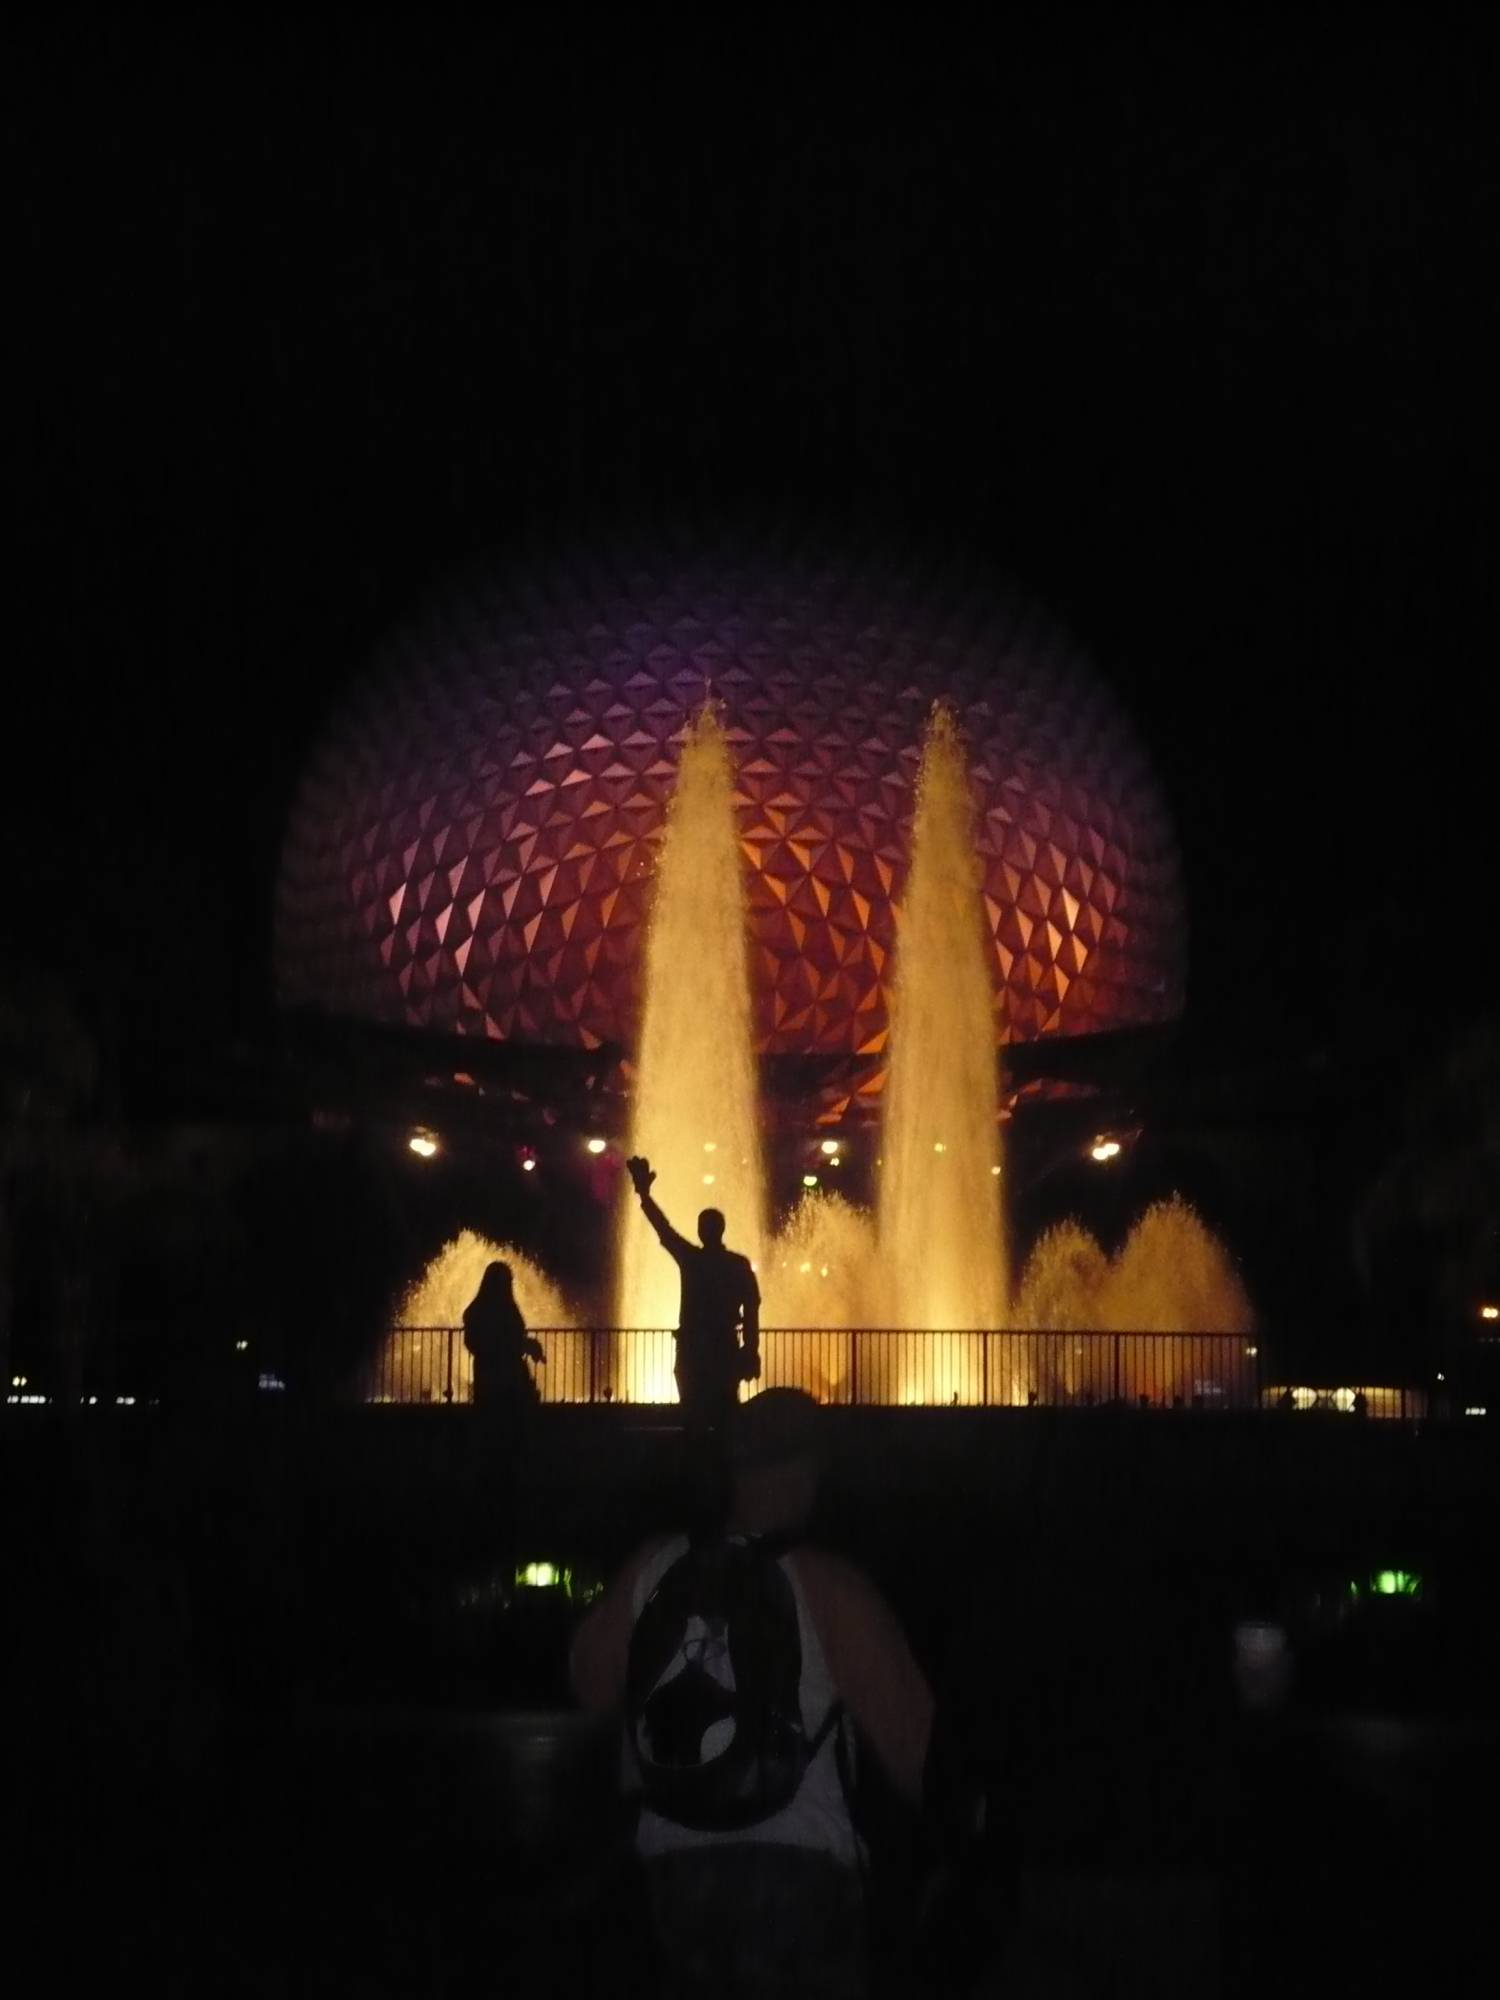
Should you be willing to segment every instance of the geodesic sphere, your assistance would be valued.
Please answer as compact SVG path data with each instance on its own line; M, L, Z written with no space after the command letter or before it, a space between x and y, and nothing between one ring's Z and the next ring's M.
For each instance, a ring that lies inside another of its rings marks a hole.
M1138 742L1073 641L1035 608L959 567L904 565L889 555L717 548L707 554L516 568L458 592L403 632L332 728L305 781L286 840L278 897L277 980L283 1004L457 1034L586 1047L634 1041L653 866L684 728L708 693L719 704L734 757L761 1053L880 1054L923 730L934 700L950 701L969 748L982 907L993 945L999 1039L1078 1034L1164 1020L1181 1007L1184 917L1172 830Z

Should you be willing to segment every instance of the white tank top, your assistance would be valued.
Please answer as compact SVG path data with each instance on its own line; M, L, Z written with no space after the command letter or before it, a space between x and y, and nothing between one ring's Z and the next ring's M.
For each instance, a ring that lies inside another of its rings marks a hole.
M820 1745L791 1803L756 1826L731 1832L702 1831L682 1826L642 1805L637 1828L637 1851L646 1858L689 1849L754 1842L801 1848L827 1855L853 1869L862 1859L839 1771L839 1739L843 1737L846 1768L852 1777L854 1745L843 1717ZM797 1575L795 1553L778 1559L791 1587L797 1612L802 1661L799 1698L803 1727L810 1739L817 1733L838 1696ZM650 1595L667 1570L689 1547L688 1537L680 1535L669 1540L647 1560L636 1581L632 1597L632 1620L638 1621ZM623 1749L627 1782L635 1780L634 1760L628 1742Z

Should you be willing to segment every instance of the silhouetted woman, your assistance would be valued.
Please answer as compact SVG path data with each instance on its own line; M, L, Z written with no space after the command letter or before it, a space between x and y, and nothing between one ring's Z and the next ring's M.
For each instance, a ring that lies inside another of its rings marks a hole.
M475 1405L493 1410L519 1410L538 1401L538 1392L526 1361L546 1362L541 1344L527 1334L525 1323L514 1298L512 1270L507 1264L496 1260L488 1265L476 1295L464 1313L464 1341L472 1360L472 1398Z

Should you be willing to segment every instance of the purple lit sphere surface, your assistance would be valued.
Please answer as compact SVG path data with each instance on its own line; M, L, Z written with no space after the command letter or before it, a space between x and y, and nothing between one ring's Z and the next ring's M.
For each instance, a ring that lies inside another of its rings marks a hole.
M1074 641L1035 607L959 567L799 551L534 565L461 590L398 636L317 752L290 821L277 899L277 977L282 1004L421 1029L555 1046L634 1045L656 850L686 725L711 694L730 739L750 927L750 961L761 1054L881 1055L923 729L934 700L951 702L968 745L977 834L977 887L993 947L998 1039L1022 1041L1162 1022L1182 1005L1184 922L1174 835L1141 747Z

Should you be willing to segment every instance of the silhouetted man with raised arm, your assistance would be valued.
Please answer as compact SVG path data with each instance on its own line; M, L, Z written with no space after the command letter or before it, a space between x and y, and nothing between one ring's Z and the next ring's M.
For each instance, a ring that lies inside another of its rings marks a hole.
M698 1217L699 1244L693 1244L675 1230L649 1192L656 1176L645 1158L636 1156L626 1163L644 1214L681 1273L681 1296L676 1343L675 1377L686 1422L696 1427L721 1428L735 1406L739 1381L759 1378L759 1288L749 1259L724 1247L725 1218L718 1209L705 1208Z

